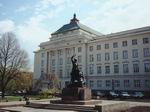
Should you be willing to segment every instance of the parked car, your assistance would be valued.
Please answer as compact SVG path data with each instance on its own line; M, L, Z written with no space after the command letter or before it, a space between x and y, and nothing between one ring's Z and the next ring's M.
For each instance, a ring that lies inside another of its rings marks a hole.
M144 94L141 92L133 92L135 93L131 96L134 98L144 98Z
M120 97L121 98L126 99L131 97L131 95L127 92L121 92Z
M114 92L115 91L110 91L107 96L108 99L113 99L118 97L120 95Z
M97 96L104 97L106 95L100 91L97 91Z

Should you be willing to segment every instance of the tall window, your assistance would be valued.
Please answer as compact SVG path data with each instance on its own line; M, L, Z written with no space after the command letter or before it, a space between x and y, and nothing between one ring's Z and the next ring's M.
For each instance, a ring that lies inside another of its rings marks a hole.
M59 71L59 77L62 78L63 74L63 70L61 68Z
M92 53L90 56L89 54L89 62L93 62L94 61L94 57Z
M59 60L59 64L62 65L63 65L63 59L61 57Z
M128 59L128 52L129 51L125 50L123 52L123 59Z
M123 41L122 44L123 47L127 46L127 41Z
M113 58L114 60L118 60L118 52L116 51L114 52L113 53Z
M138 87L138 89L141 85L141 84L140 80L134 80L134 87Z
M108 74L110 73L110 66L105 66L105 73Z
M101 61L101 54L97 54L97 61Z
M71 49L70 48L66 48L66 52L67 54L71 54Z
M150 71L150 62L145 62L147 63L144 63L145 72L149 73Z
M128 73L129 71L128 64L123 64L123 73Z
M119 73L119 65L114 65L114 73Z
M138 49L133 49L132 52L132 57L134 58L138 58Z
M101 74L102 73L101 68L101 66L99 65L97 65L97 74Z
M143 48L144 57L150 57L150 49L148 48Z
M97 85L98 89L100 87L102 87L102 80L97 80Z
M90 46L89 49L89 51L93 51L93 46Z
M44 66L44 60L41 60L41 66Z
M82 47L78 47L78 52L82 52Z
M137 45L137 39L133 39L132 41L132 45Z
M124 87L127 87L125 88L130 87L130 80L124 80Z
M143 44L145 44L149 43L149 38L147 37L148 38L143 38Z
M97 50L101 50L101 45L97 45Z
M120 87L120 80L114 80L114 87Z
M133 65L133 71L134 73L138 73L139 71L139 64L135 63Z
M105 60L107 61L111 60L110 59L109 53L105 53Z
M90 75L94 74L94 65L92 64L90 64L89 69L89 74L92 74Z
M67 57L67 64L71 64L71 62L70 57Z
M52 66L55 66L55 59L52 59Z
M89 82L89 87L92 88L94 87L94 82L95 81L91 80Z
M118 43L116 42L113 43L113 48L118 48Z
M105 44L105 49L109 49L109 44Z
M111 81L110 80L106 80L105 84L106 82L106 87L111 87Z
M145 80L145 86L146 88L150 88L150 80Z
M82 57L80 56L78 56L78 62L81 63L82 61Z
M45 53L41 53L41 57L44 58L45 57Z

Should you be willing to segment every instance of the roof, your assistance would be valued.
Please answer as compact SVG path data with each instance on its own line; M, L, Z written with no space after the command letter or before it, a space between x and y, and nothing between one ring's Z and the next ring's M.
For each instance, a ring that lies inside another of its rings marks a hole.
M52 33L52 35L65 32L73 30L81 29L87 32L94 34L98 36L102 35L102 34L84 25L80 23L78 19L77 20L75 13L72 20L71 18L71 20L69 24L66 24L61 27L61 28L56 31L57 32Z

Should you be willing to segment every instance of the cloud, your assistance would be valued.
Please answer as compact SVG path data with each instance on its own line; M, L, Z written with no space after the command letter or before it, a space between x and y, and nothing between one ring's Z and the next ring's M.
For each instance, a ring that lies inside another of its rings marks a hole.
M1 28L0 33L10 32L8 31L14 31L15 30L15 26L14 21L13 21L9 19L5 19L5 20L0 21L0 30Z
M87 24L93 28L98 29L98 31L106 33L116 32L129 29L141 27L145 26L150 25L150 13L149 9L150 5L150 1L148 0L141 0L143 1L137 0L108 0L108 1L103 3L103 5L101 5L102 6L95 9L97 10L92 10L87 16L87 18L83 19L83 23ZM100 5L100 1L99 4Z
M22 6L18 8L14 11L17 12L24 12L30 9L30 7L28 6Z

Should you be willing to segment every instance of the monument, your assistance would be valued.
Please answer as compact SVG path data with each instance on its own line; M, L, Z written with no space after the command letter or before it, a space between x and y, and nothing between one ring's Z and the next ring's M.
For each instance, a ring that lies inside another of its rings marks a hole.
M66 86L62 91L62 101L64 102L68 102L69 104L71 100L71 102L76 101L82 101L91 100L91 91L90 89L86 87L85 80L83 73L79 70L77 60L75 57L75 56L74 54L71 58L72 63L72 67L71 78L69 85Z

